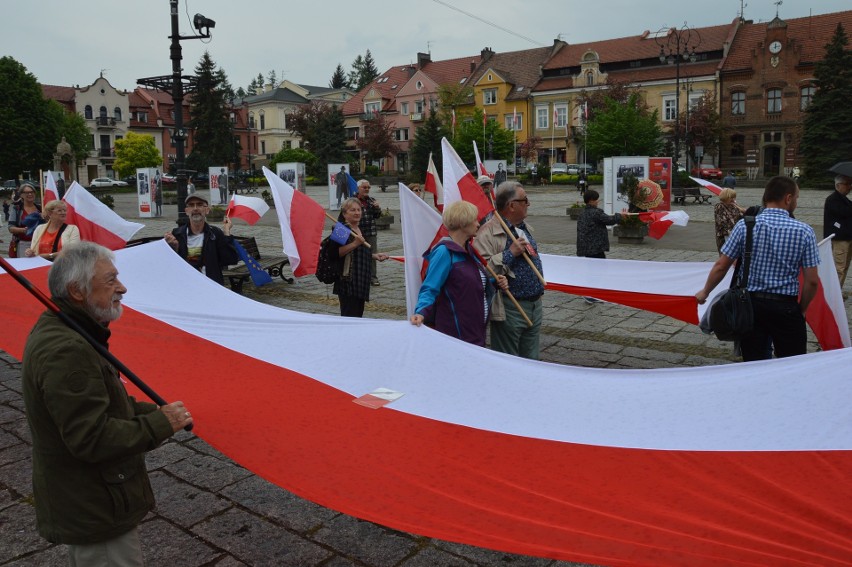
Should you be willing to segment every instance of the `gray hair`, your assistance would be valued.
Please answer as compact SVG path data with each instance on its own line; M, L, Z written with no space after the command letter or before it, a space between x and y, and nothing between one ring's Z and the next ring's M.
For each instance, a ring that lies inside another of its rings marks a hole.
M57 256L48 274L48 288L53 297L59 299L69 299L69 286L75 285L77 289L86 296L91 292L93 278L95 274L95 267L98 261L103 260L114 262L114 253L110 250L93 242L79 241L64 247Z
M497 189L495 201L495 208L499 211L503 211L515 197L519 188L523 188L523 186L520 182L512 180L501 182Z
M834 183L835 187L839 184L845 183L848 182L852 182L852 178L848 176L840 174L837 174L834 179Z
M366 179L361 179L357 181L357 186L359 189L362 185L371 183Z

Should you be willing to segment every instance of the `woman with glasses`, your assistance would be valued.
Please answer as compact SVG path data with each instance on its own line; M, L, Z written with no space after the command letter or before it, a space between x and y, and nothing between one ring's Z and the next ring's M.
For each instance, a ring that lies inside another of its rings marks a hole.
M36 193L34 187L29 184L22 184L20 190L20 201L11 208L8 224L8 229L12 236L12 244L10 244L9 257L23 257L30 245L35 227L41 223L41 209L36 199Z
M33 233L30 247L25 250L26 257L33 257L37 255L52 261L56 255L63 247L80 240L79 229L74 225L65 224L67 213L67 207L65 202L58 200L52 200L45 205L43 216L48 222L37 227Z

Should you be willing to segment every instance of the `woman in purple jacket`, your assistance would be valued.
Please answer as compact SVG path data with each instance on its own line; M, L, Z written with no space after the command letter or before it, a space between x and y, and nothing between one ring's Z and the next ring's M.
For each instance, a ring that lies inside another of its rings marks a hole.
M477 232L479 225L477 220L478 212L476 206L464 201L457 201L444 208L443 222L450 236L442 239L427 253L428 269L419 293L418 302L410 321L419 327L423 322L443 333L480 346L485 346L486 329L490 308L490 301L493 289L482 265L471 251L469 241ZM504 276L498 276L497 285L502 289L508 289L508 282Z

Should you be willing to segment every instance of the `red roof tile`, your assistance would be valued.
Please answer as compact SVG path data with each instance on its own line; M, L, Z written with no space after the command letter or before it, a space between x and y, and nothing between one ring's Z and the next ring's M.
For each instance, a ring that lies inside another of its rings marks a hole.
M382 111L387 111L394 108L394 97L396 92L407 82L411 75L416 71L416 67L409 65L403 65L390 68L362 89L342 105L341 109L344 116L348 116L360 114L364 112L364 97L373 89L379 92L383 100Z
M438 85L442 85L452 83L457 83L463 78L470 77L472 72L471 63L475 71L482 59L481 55L477 55L439 61L429 62L422 66L421 71L435 81Z

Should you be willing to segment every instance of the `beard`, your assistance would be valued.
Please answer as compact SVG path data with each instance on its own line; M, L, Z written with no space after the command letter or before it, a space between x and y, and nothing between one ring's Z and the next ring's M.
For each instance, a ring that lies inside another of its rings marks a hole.
M109 307L105 308L97 306L87 302L87 308L92 317L102 323L108 323L119 319L123 311L123 307L120 303L116 306L111 305L113 302L118 301L120 302L123 296L122 294L115 294L113 297Z

